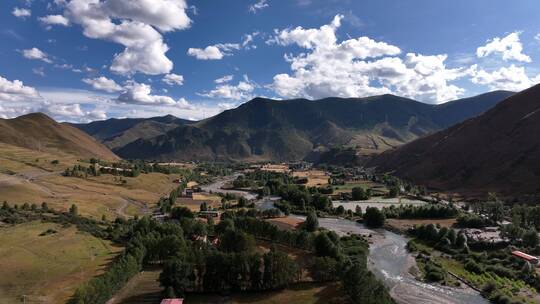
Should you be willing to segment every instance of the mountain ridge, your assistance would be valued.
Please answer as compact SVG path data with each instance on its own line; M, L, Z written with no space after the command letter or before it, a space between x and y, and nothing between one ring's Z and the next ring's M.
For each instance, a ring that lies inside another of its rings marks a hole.
M116 160L120 158L91 136L82 131L67 124L57 122L45 114L41 113L31 113L11 119L0 119L0 142L12 145L40 151L46 151L50 152L61 151L85 158L89 158L94 157L109 160Z
M184 124L153 137L139 138L121 147L114 147L113 150L124 158L140 158L160 160L279 161L303 160L308 156L316 158L320 153L339 146L355 147L363 155L378 153L442 129L449 124L457 123L488 109L501 100L514 93L503 91L496 91L465 99L441 105L430 105L410 99L388 94L363 98L341 98L331 97L319 100L296 99L288 100L274 100L257 97L233 109L225 111L213 117L189 124ZM459 109L468 109L461 114Z
M391 172L401 177L436 189L484 195L491 191L498 192L504 195L518 194L522 195L540 193L540 186L535 183L540 177L540 138L534 135L540 133L540 84L518 93L512 95L481 115L469 119L449 128L414 141L396 149L387 151L369 161L366 165L376 167L379 172Z

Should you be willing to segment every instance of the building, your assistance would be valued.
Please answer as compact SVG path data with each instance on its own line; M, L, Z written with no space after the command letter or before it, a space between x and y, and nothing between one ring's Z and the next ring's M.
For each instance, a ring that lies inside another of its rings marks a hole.
M532 256L523 252L519 251L515 250L517 251L512 251L512 255L513 255L526 261L533 265L538 265L539 261L538 257Z
M183 299L181 298L178 298L174 299L162 299L161 304L183 304Z

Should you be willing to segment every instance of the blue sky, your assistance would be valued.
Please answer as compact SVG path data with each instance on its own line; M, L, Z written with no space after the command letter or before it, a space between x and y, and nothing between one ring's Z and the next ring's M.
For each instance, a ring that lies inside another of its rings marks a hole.
M384 0L373 1L333 0L208 0L204 1L170 0L3 0L0 6L0 117L8 118L34 111L42 111L61 121L86 121L116 117L143 117L171 114L184 118L199 119L211 116L259 96L281 99L301 97L315 99L331 96L358 97L390 93L434 104L498 89L521 90L539 82L540 20L537 16L540 4L534 0L506 1L497 0L419 1Z

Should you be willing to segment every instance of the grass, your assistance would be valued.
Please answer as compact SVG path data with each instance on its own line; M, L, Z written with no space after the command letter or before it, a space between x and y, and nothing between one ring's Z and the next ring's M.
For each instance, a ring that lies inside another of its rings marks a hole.
M280 291L245 293L235 293L229 296L213 295L207 295L189 294L186 298L184 303L188 304L230 303L235 304L247 303L258 304L314 304L349 303L340 285L336 283L326 284L302 283Z
M21 295L26 295L26 303L64 303L81 283L100 273L121 248L114 247L108 242L98 239L88 234L79 232L75 227L64 228L57 224L36 222L30 222L18 225L0 229L0 268L5 275L0 276L0 303L21 303ZM57 232L40 236L40 235L50 229Z
M146 269L130 280L128 284L115 296L109 304L144 304L159 303L162 297L161 292L162 290L158 281L161 270L160 268L155 268L151 269Z
M155 205L160 196L168 196L171 190L178 186L172 182L179 175L167 175L158 173L142 174L135 178L123 177L126 183L119 182L119 178L111 175L103 175L86 179L62 176L61 174L65 169L78 163L88 166L88 164L78 160L70 155L46 153L8 145L0 144L0 201L7 201L12 204L34 203L38 205L46 201L51 207L62 210L66 210L73 204L78 205L80 214L98 219L103 215L110 219L123 215L131 216L143 214L141 208L132 204L125 206L127 199L143 203L150 207ZM58 165L51 164L52 160L60 160Z

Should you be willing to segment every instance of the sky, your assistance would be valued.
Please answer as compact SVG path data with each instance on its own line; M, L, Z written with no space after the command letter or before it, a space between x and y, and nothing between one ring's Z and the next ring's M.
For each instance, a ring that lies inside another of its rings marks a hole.
M0 8L0 118L10 118L32 112L43 112L60 121L83 122L113 118L162 116L169 114L192 120L203 119L240 105L257 96L275 99L341 97L362 97L389 93L431 104L437 104L498 89L520 91L540 82L540 3L536 0L465 0L443 1L421 0L147 0L1 0Z

